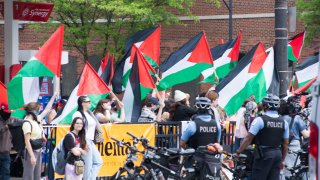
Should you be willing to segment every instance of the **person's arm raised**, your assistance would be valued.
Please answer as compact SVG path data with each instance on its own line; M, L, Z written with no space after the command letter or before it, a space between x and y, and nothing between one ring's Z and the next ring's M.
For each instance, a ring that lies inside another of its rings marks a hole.
M39 120L41 120L48 114L52 107L53 103L55 99L58 95L58 92L55 92L53 96L51 98L47 105L40 115L39 115L41 119Z

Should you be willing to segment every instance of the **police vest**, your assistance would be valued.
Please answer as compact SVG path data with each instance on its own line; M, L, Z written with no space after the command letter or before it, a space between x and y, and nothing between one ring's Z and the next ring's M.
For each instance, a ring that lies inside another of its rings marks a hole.
M255 138L255 142L259 145L273 147L279 147L283 139L283 136L285 128L285 124L284 120L280 117L276 118L269 117L269 116L264 115L261 117L264 123L264 128L259 131Z
M196 149L197 147L201 146L205 146L211 143L215 143L217 142L218 132L218 127L215 119L213 117L211 121L207 122L204 121L197 117L195 117L194 121L196 125L196 131L194 135L192 136L191 137L188 143L189 147Z

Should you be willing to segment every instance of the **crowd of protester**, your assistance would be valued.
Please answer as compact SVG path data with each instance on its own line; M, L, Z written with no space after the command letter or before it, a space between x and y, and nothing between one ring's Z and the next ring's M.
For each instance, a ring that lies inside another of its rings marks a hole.
M95 108L91 111L91 102L89 96L80 96L78 99L78 108L72 117L72 122L70 132L65 136L64 147L72 155L68 156L66 171L66 179L95 179L103 162L95 143L95 132L98 125L106 123L121 123L125 122L124 104L112 93L105 99L101 99ZM67 103L67 99L61 99L54 104L54 99L58 98L56 92L52 97L47 105L44 109L35 101L25 105L26 114L24 120L25 122L22 127L25 140L25 149L23 157L23 162L24 168L23 175L23 179L40 179L41 169L41 148L36 147L33 143L45 140L42 124L48 124L61 113L63 106ZM142 110L138 122L149 123L167 121L189 121L198 113L190 101L190 95L179 90L175 90L172 95L171 89L163 93L157 93L153 97L150 93L142 103ZM251 124L255 118L264 114L261 104L255 102L254 97L247 99L237 113L232 116L227 116L223 109L218 105L219 95L212 87L206 92L198 95L209 98L211 105L209 111L219 125L221 131L225 131L227 122L234 121L236 125L234 130L235 134L234 145L231 151L235 152L248 134ZM310 112L310 97L300 100L307 95L295 95L290 97L282 99L279 113L290 126L290 131L292 134L289 144L289 149L295 151L299 150L301 143L307 140L309 136L308 119L310 118L306 112ZM1 105L0 138L0 149L1 175L2 179L9 179L10 170L8 166L10 165L11 135L8 129L8 123L11 118L6 104ZM84 161L84 173L79 175L73 173L75 168L74 162L79 159ZM289 154L285 160L285 162L289 167L295 159L296 154ZM285 176L289 173L285 171Z

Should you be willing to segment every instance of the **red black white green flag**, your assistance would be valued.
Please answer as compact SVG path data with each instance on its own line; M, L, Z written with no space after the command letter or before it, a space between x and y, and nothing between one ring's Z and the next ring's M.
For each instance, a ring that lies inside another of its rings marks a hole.
M313 56L309 57L304 61L296 66L295 70L295 74L298 82L298 86L299 88L304 86L314 79L314 78L318 76L319 60L319 54L315 55L317 56Z
M141 52L145 58L151 66L155 67L159 66L160 62L160 39L161 27L160 26L156 27L152 27L138 32L126 41L125 50L125 54L123 58L117 63L115 70L114 77L112 81L112 85L114 93L121 93L125 88L127 84L132 66L132 61L130 60L131 50L132 45L135 45Z
M288 45L288 58L289 60L294 62L298 61L298 60L300 56L304 41L305 35L305 31L303 31L295 36L289 40Z
M134 44L131 50L132 63L132 67L127 86L125 90L124 95L122 100L125 106L125 116L126 114L125 122L137 122L140 116L142 107L142 102L147 96L147 94L151 93L155 86L154 82L149 72L155 73L155 71L150 65L137 47Z
M59 78L60 76L61 62L64 32L64 27L62 24L51 36L44 44L34 56L27 62L17 74L8 84L8 92L9 108L13 110L19 109L24 105L30 102L37 102L40 92L40 86L39 77L55 77Z
M113 64L114 60L114 55L112 54L111 56L108 51L105 56L101 61L101 64L98 70L98 74L104 81L107 85L111 85L111 83L114 73L114 68Z
M225 77L237 64L240 50L240 46L242 34L241 30L238 34L238 36L234 39L223 44L222 44L210 49L214 63L214 67L207 69L202 72L203 78L203 80L199 83L214 83L216 78L215 75L217 75L219 79L221 79Z
M160 65L160 69L162 73L162 77L157 88L160 92L175 85L185 83L193 80L199 77L200 74L205 70L213 67L213 60L207 41L206 37L204 32L201 32L186 43L180 49L173 53L166 59L164 63Z
M78 107L77 105L77 101L79 96L86 95L90 98L91 104L91 109L95 108L99 100L107 97L110 91L110 90L106 84L99 76L97 73L88 62L87 62L84 68L78 84L74 89L71 94L67 102L62 111L61 115L56 118L52 121L52 124L71 124L72 120L72 116L74 112L76 112Z
M255 46L241 59L236 67L220 82L216 88L216 90L219 94L219 105L226 110L227 115L232 115L236 113L246 99L253 95L254 95L257 102L260 102L267 92L273 83L279 83L273 81L274 71L274 55L273 48L269 48L266 52L261 42Z

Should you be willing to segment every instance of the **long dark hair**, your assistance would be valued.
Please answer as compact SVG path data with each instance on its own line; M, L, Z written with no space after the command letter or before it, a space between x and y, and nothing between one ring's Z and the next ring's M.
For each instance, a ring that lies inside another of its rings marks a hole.
M81 96L78 98L77 105L78 103L78 107L77 111L79 111L84 119L87 120L86 115L85 117L84 110L82 104L87 98L88 100L88 96Z
M104 115L106 115L106 113L105 109L103 109L102 105L105 103L107 103L111 101L108 99L101 99L98 103L95 109L94 110L94 114L100 113Z
M83 149L87 148L86 147L86 140L85 125L84 120L80 117L75 117L72 122L70 127L70 131L73 131L74 130L74 126L78 119L79 121L79 119L83 122L83 126L82 128L79 132L78 135L80 139L80 147Z
M174 104L173 103L169 109L170 119L172 119L173 118L177 107L181 105L185 105L186 107L186 99L183 99L183 100L176 102Z

